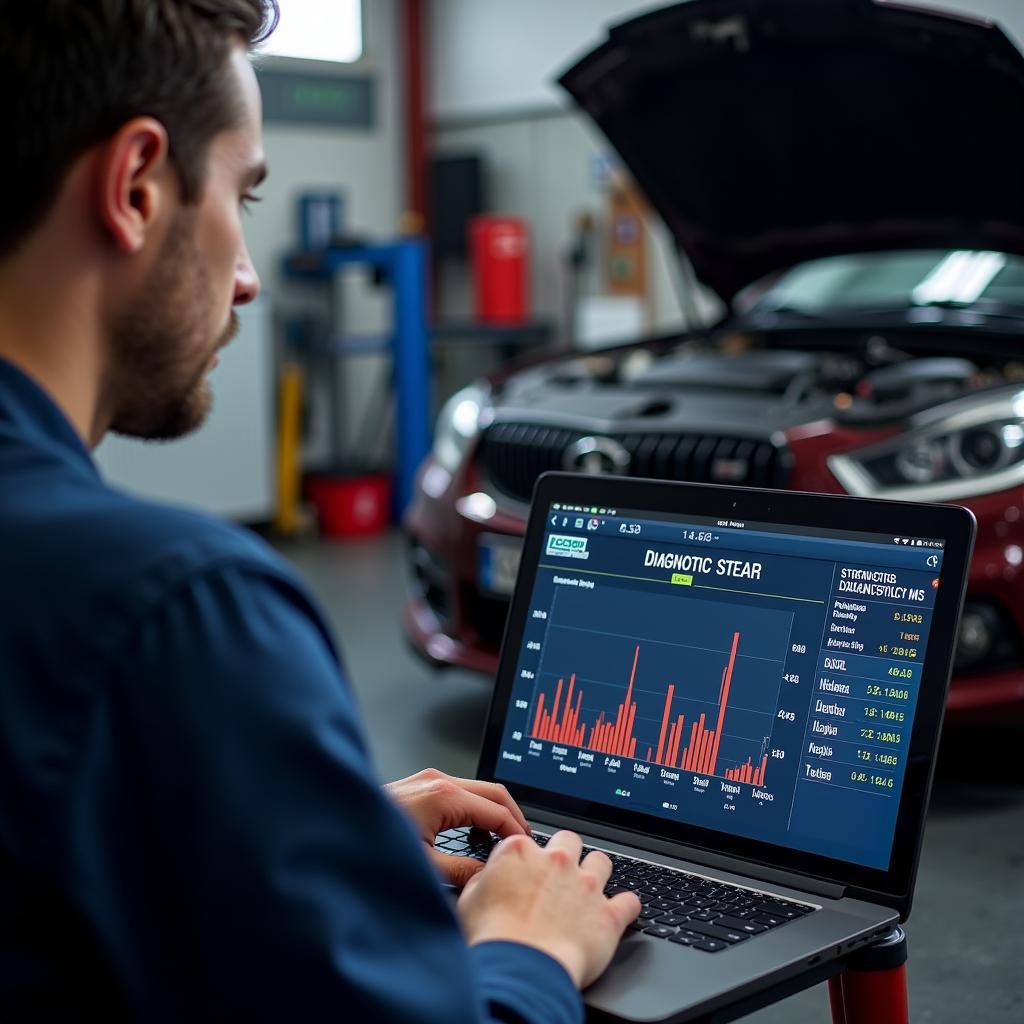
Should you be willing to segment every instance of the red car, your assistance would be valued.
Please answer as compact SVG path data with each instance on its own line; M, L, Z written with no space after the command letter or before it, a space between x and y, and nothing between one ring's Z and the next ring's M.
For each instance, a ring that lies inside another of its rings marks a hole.
M595 354L565 354L472 386L456 395L443 409L407 522L414 585L404 621L412 644L429 662L494 673L532 488L539 473L556 469L962 503L975 513L979 526L949 705L953 717L1003 718L1024 708L1024 60L998 26L873 0L695 0L623 23L560 80L597 123L673 234L688 273L719 294L729 312L715 325Z

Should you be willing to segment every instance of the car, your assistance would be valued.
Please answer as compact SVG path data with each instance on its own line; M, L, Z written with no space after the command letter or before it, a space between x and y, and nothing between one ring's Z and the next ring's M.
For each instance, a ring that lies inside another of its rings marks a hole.
M616 474L964 504L977 516L978 530L948 707L950 717L988 721L1021 715L1024 698L1024 57L995 24L873 0L693 0L625 22L560 78L578 105L593 118L670 231L689 274L717 293L727 310L716 323L595 353L564 352L473 384L446 403L406 521L412 590L403 621L412 646L430 663L494 674L534 481L547 470Z

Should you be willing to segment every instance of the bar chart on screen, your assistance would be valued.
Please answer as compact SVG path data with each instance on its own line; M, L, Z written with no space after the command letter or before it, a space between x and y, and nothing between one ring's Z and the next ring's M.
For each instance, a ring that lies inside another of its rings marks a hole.
M482 767L528 805L691 843L713 839L690 831L704 829L883 868L889 861L935 596L935 565L917 568L891 563L891 541L829 540L782 532L772 541L748 533L742 541L663 524L663 533L593 529L584 516L576 536L549 533L529 594L521 588L506 643L491 720L501 728L490 733ZM552 528L572 530L567 517L552 515Z
M717 777L733 783L764 787L769 769L772 727L780 711L779 701L792 618L789 612L695 599L675 601L671 620L653 614L640 593L627 605L601 601L595 594L567 594L553 602L542 658L527 712L529 739L593 752L613 767L626 758L661 768L661 778L684 772Z

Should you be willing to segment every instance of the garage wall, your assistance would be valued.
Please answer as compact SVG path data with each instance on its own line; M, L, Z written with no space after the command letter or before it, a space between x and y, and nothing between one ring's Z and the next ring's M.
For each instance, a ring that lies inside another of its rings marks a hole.
M432 0L430 11L431 82L428 94L431 112L440 122L470 115L508 115L511 111L562 106L559 90L551 84L558 72L604 36L607 26L667 4L648 0L533 0ZM1019 0L928 0L920 6L943 8L999 21L1020 46L1024 40L1024 4Z
M246 226L251 255L266 292L270 293L278 323L286 311L318 306L320 294L285 282L280 271L281 256L296 243L295 200L300 193L324 188L343 193L347 230L374 241L394 238L404 199L404 126L402 116L401 0L366 0L363 5L364 56L354 64L337 66L315 63L316 70L339 75L371 75L375 81L376 116L372 128L331 128L269 124L264 126L264 139L270 174L260 191L263 197ZM341 389L347 438L355 437L367 416L380 416L370 405L387 370L383 356L362 356L336 362L336 381L311 381L321 401L313 406L312 443L306 452L310 462L320 461L328 447L325 397L333 383ZM365 273L355 270L338 275L346 330L362 334L383 331L390 323L390 291L367 288ZM294 70L306 63L265 57L265 64Z
M511 4L498 0L433 0L431 5L429 109L435 125L433 143L438 153L479 152L489 168L488 195L493 210L527 218L533 230L532 292L536 314L556 318L564 332L569 282L563 259L572 242L574 223L583 211L600 215L605 204L600 168L608 153L607 145L589 121L569 109L560 88L552 84L557 74L602 37L608 26L664 4L647 0L562 0L556 3L526 0ZM681 320L677 263L667 233L658 219L650 219L648 254L652 331L678 329ZM470 304L467 276L451 270L444 277L442 293L446 313L465 315ZM701 292L697 299L706 312L718 306Z
M604 37L607 26L665 4L628 0L516 0L432 0L429 104L434 124L433 144L439 153L481 152L490 168L489 195L494 211L528 217L534 232L533 290L538 314L563 317L567 284L560 257L569 247L573 220L583 209L600 210L603 198L595 182L595 163L607 150L606 143L585 119L568 110L560 89L552 84L557 74ZM673 329L681 323L679 269L665 231L657 220L651 226L649 261L654 330ZM1024 0L941 0L930 5L997 20L1020 46L1024 40ZM442 292L447 311L459 315L469 309L469 289L464 273L448 272ZM713 315L717 304L702 290L693 297L705 315Z
M560 93L549 84L558 72L602 36L604 26L665 4L648 0L520 0L432 0L430 7L431 84L428 93L431 112L439 119L554 106L561 105Z
M280 285L279 255L295 241L294 200L299 193L324 187L345 193L348 227L379 236L393 235L399 213L402 194L404 132L400 118L400 65L396 0L373 0L364 4L365 57L353 64L336 66L313 61L314 69L342 76L355 74L372 76L376 83L376 119L370 129L271 124L264 125L264 140L270 170L268 181L260 190L264 198L246 227L251 254L265 287L277 291ZM301 71L306 62L266 57L262 64Z
M481 153L488 171L488 197L493 211L527 218L532 230L531 288L534 311L540 316L556 318L563 330L569 287L564 258L572 243L573 225L585 210L600 218L605 206L601 167L608 146L586 118L562 110L519 116L507 120L441 124L433 134L434 151L441 154ZM659 219L649 217L648 268L652 306L652 331L678 329L681 315L674 276L678 270L668 235ZM468 315L471 303L467 274L450 267L443 278L444 313L457 317Z

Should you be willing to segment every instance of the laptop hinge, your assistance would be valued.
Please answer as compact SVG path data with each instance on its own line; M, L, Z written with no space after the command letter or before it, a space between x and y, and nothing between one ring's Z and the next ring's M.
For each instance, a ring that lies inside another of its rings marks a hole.
M840 884L810 877L781 869L652 837L602 825L598 823L550 813L524 804L522 808L526 817L540 824L560 828L570 828L598 839L603 839L641 852L646 851L684 860L710 868L727 871L754 879L803 891L828 899L840 899L846 894L846 888Z

